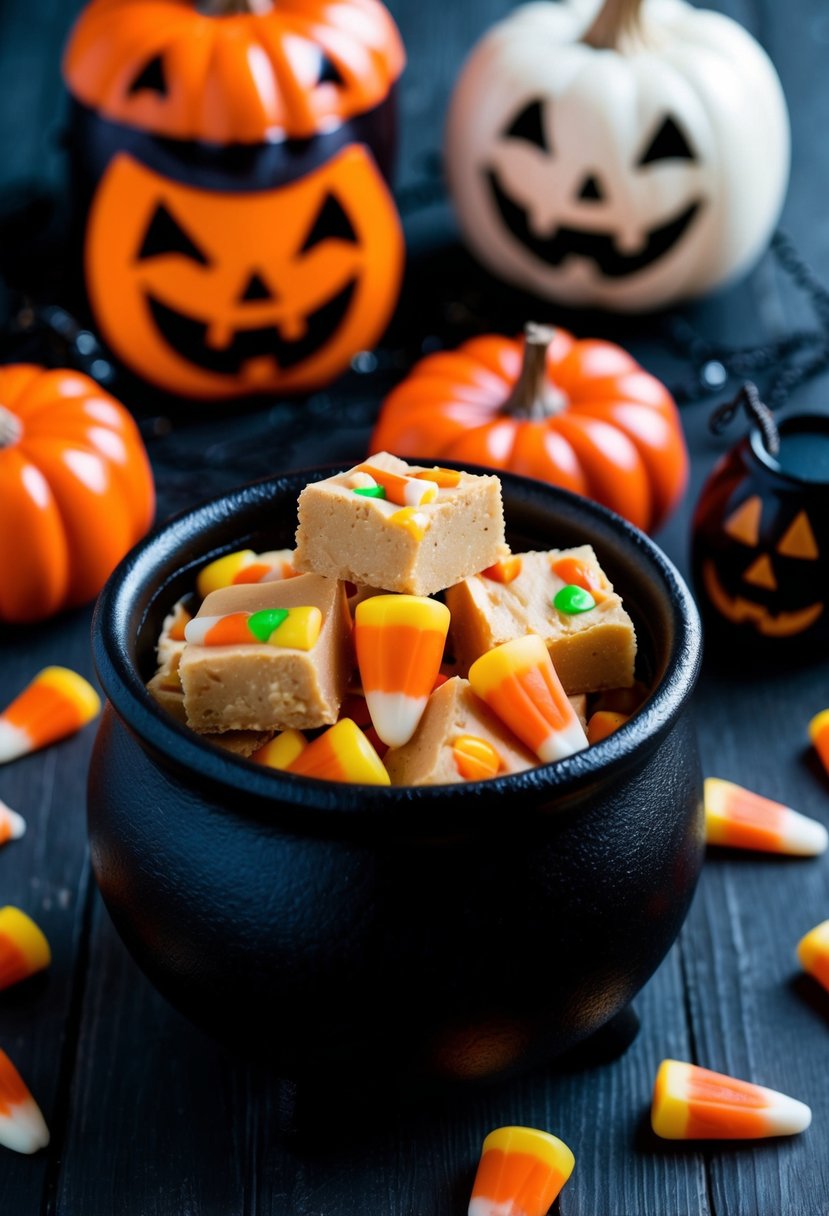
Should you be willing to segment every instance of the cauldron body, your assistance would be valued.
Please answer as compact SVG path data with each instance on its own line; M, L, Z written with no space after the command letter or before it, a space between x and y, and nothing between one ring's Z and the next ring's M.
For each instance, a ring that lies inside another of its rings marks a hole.
M342 1075L465 1081L501 1075L553 1057L596 1031L627 1006L667 952L687 913L702 861L701 777L688 706L700 659L700 624L688 590L666 558L644 535L604 509L550 486L506 475L502 478L509 537L514 549L592 543L635 618L640 642L640 673L656 690L630 722L601 744L552 766L475 785L405 789L336 786L264 770L212 748L163 715L144 691L160 621L206 560L235 548L291 545L298 490L330 469L257 483L179 517L134 550L111 578L98 604L94 626L95 661L110 703L101 722L90 773L89 822L94 873L116 927L148 977L187 1016L237 1049L263 1052L285 1076L309 1079Z

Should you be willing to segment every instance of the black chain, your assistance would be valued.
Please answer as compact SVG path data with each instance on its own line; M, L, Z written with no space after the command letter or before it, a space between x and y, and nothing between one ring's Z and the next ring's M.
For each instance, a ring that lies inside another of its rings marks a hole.
M709 419L709 428L713 434L721 435L736 416L742 405L751 420L761 430L764 446L771 456L777 456L780 449L780 438L778 429L771 410L762 400L755 384L747 380L741 387L733 399L718 407Z

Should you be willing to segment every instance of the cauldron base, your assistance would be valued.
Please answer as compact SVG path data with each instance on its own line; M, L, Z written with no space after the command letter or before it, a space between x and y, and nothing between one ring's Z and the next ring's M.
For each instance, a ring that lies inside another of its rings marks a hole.
M432 1087L390 1088L361 1078L359 1085L338 1084L335 1080L327 1084L321 1080L280 1081L277 1102L278 1123L281 1134L322 1147L328 1142L342 1143L350 1127L357 1136L370 1132L372 1125L380 1128L386 1125L390 1105L407 1106L413 1111L437 1099L444 1102L454 1091ZM549 1075L576 1072L608 1064L625 1053L639 1034L640 1020L634 1008L630 1004L587 1039L564 1053L547 1067ZM499 1080L455 1087L454 1094L459 1099L480 1093L482 1088L497 1086Z

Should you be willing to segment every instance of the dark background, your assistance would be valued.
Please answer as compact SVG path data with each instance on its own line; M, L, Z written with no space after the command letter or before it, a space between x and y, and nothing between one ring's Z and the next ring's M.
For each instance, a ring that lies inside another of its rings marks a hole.
M84 828L85 775L93 732L0 771L0 796L28 818L29 834L0 853L0 903L15 903L36 917L53 945L54 963L48 976L0 995L0 1044L12 1056L43 1107L54 1137L48 1151L28 1160L0 1150L0 1215L14 1216L462 1216L482 1139L492 1127L515 1121L549 1128L572 1145L578 1165L559 1203L564 1216L822 1216L829 1212L829 998L799 974L793 950L800 935L829 914L829 863L712 855L682 938L637 1002L643 1029L627 1055L602 1068L537 1075L454 1104L413 1112L380 1111L374 1123L332 1114L316 1136L284 1136L283 1089L254 1065L238 1065L174 1014L145 982L116 938L90 880ZM181 410L123 380L116 383L140 416L160 485L160 517L242 480L324 460L359 458L380 397L419 353L490 328L514 333L528 315L562 317L492 283L461 251L440 187L439 155L446 96L465 52L488 25L512 7L506 0L397 0L391 6L409 50L409 66L401 84L402 146L397 184L411 251L406 292L387 339L337 385L304 403L274 403L229 417L215 410ZM63 229L66 170L60 148L64 103L58 72L60 49L77 7L52 0L7 1L0 11L0 272L12 290L0 290L0 312L15 313L21 287L43 303L66 301ZM659 539L684 570L691 504L715 458L730 441L708 436L705 419L738 379L714 394L703 391L710 363L723 343L760 347L815 322L805 298L769 254L745 283L675 314L634 320L567 318L579 332L615 336L678 391L694 462L690 495ZM705 772L739 781L827 822L829 786L806 750L806 722L829 701L829 669L817 658L791 670L709 656L696 704ZM793 133L792 177L782 224L818 276L829 283L829 11L824 0L724 0L714 5L742 21L770 51L789 100ZM813 1105L814 1126L798 1139L757 1145L670 1146L653 1140L646 1119L655 1067L665 1055L690 1060L782 1089ZM32 630L8 630L0 639L0 703L5 704L40 666L58 661L90 674L89 610ZM794 390L788 408L825 408L826 376ZM781 369L775 365L757 374L767 388Z

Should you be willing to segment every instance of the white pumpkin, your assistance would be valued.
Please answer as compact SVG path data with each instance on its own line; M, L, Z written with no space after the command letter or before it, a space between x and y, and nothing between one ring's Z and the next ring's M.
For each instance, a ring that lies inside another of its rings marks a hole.
M573 305L598 305L620 311L639 311L700 294L744 272L764 250L782 207L789 171L789 122L781 85L769 58L752 37L731 18L675 0L606 0L596 17L596 3L539 1L519 8L482 38L465 64L449 108L445 156L449 183L463 232L481 261L502 277L550 299Z

